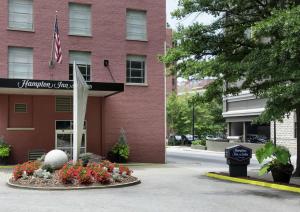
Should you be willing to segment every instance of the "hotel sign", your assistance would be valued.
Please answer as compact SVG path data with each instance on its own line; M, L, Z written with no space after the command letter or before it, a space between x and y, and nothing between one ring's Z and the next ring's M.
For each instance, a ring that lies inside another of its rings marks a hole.
M61 81L55 81L51 82L47 81L42 81L26 80L22 80L18 82L17 83L17 87L20 88L26 88L43 89L73 89L73 84L71 84Z
M67 89L65 90L73 89L73 83L71 83L71 84L65 81L45 81L27 80L22 80L18 82L17 85L18 88L26 88L43 89ZM92 90L92 85L89 85L89 89Z
M24 89L45 89L66 90L73 90L73 81L62 81L46 80L42 80L20 79L12 79L0 78L0 89L3 88ZM122 83L118 83L98 82L87 82L90 91L110 91L123 92L124 90L124 84Z
M238 161L242 161L249 160L252 156L252 151L251 149L241 145L237 145L235 146L226 148L225 151L225 157L228 159Z

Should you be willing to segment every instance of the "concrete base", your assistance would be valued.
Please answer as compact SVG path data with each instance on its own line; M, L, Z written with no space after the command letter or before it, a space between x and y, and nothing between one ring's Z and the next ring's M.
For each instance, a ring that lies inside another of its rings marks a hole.
M232 177L247 177L247 165L229 165L229 175Z

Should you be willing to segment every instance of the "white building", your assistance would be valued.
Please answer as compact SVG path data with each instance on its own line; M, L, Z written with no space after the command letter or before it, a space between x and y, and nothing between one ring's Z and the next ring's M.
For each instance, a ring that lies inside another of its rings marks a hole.
M274 122L262 125L258 124L253 124L252 121L260 115L265 109L266 100L257 98L254 95L247 91L243 91L240 95L236 96L230 96L224 97L223 102L223 117L225 118L228 125L227 130L227 136L240 136L242 142L249 142L249 138L251 138L251 136L258 135L274 141ZM289 116L284 118L283 122L276 122L275 127L276 125L276 140L277 144L283 145L289 148L292 154L296 154L296 117L293 111Z

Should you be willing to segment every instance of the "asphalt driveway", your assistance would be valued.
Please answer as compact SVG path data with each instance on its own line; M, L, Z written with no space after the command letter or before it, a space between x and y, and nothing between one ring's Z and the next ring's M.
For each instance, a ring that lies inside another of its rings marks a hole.
M0 211L6 211L39 212L50 211L57 212L61 211L66 212L70 211L74 212L97 211L121 211L140 212L147 211L151 212L162 211L170 211L174 212L179 211L189 211L213 212L220 211L225 212L262 211L266 212L298 211L300 206L300 195L262 188L249 185L238 184L209 179L202 174L211 170L218 171L227 169L227 167L220 168L220 166L216 167L199 163L186 164L180 163L172 163L164 165L147 165L134 167L134 175L138 177L142 180L142 184L125 188L120 188L97 190L63 191L49 191L21 190L8 187L4 185L10 174L7 170L0 170Z

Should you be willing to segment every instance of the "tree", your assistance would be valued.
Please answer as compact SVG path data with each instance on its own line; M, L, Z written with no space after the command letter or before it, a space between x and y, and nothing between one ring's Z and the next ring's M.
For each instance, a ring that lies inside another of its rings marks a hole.
M183 18L193 13L207 13L216 17L215 21L208 25L195 23L188 27L179 27L177 33L174 38L177 42L176 47L168 50L167 54L162 60L169 66L170 70L182 76L192 76L200 78L207 76L217 77L215 83L224 82L228 85L223 94L237 94L244 89L248 89L258 97L267 99L266 110L258 120L263 121L282 120L285 115L296 110L297 120L300 120L300 22L300 11L299 0L255 0L251 1L235 0L220 0L216 1L206 0L179 0L179 8L172 14L178 18ZM295 175L300 176L300 124L297 124L297 165ZM242 82L239 87L233 85L237 82ZM210 87L210 95L216 92Z
M178 135L191 134L192 130L192 104L194 104L195 112L195 134L204 136L210 134L220 133L224 132L225 124L224 120L222 116L222 102L214 100L215 101L207 102L203 101L201 96L188 94L182 96L178 96L175 94L173 94L168 97L167 106L167 120L168 126L171 132Z

